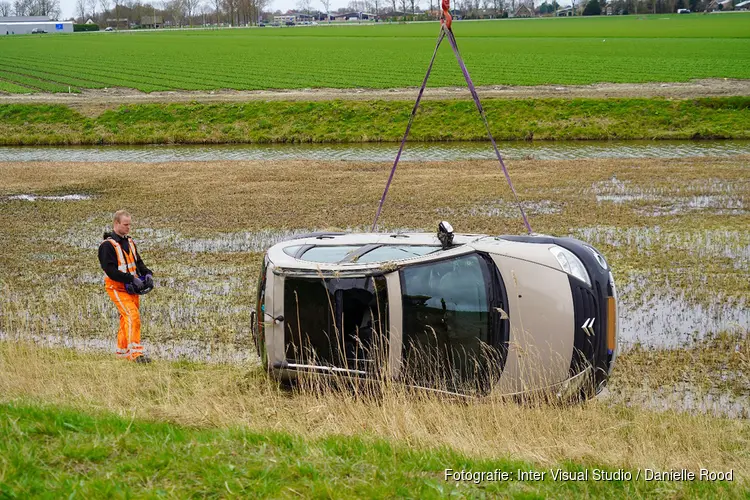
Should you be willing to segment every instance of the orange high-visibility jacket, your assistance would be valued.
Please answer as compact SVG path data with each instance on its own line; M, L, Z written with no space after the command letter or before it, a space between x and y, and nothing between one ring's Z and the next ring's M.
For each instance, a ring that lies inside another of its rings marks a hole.
M137 252L135 244L132 238L127 236L129 251L124 253L122 246L112 238L108 238L106 241L110 242L114 248L117 258L119 271L125 273L129 273L136 277L137 277L136 263L137 259ZM114 289L122 291L125 291L125 284L113 280L105 275L105 287L109 289Z

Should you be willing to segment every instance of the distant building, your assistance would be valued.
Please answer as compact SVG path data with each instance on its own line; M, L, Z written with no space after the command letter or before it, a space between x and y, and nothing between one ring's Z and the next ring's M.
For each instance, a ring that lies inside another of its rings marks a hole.
M349 12L341 14L336 14L334 19L337 21L352 21L369 20L373 20L377 17L373 14L364 12ZM403 13L398 13L399 15L403 15ZM406 15L411 15L410 13Z
M531 7L525 4L521 4L516 10L513 15L513 17L518 18L530 18L535 16L535 14Z
M744 1L739 3L735 5L735 9L738 10L750 10L750 0L746 0Z
M712 0L708 5L706 11L726 11L733 10L733 0Z
M45 16L16 16L14 17L0 17L0 36L39 33L73 33L73 21L53 21Z
M106 21L107 25L112 27L117 28L121 25L126 28L129 26L129 19L127 18L107 18Z
M284 25L288 23L296 23L298 18L294 15L277 15L273 18L275 23L280 23L278 24Z
M161 16L143 16L140 23L141 27L146 28L155 29L162 28L164 24L163 17Z

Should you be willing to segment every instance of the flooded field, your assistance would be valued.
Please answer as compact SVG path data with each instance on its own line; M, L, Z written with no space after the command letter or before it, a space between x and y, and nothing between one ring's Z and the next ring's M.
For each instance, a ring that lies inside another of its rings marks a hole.
M249 317L262 251L279 241L316 230L368 231L390 166L386 163L290 161L264 162L193 162L154 164L147 160L131 163L0 162L0 223L5 241L0 260L0 340L25 340L41 345L111 353L118 315L102 288L102 277L95 251L115 209L125 207L134 213L134 236L147 263L155 270L156 291L143 298L145 348L157 359L206 361L254 366L259 362L250 338ZM645 381L616 372L609 396L614 401L660 409L669 408L747 418L749 382L735 370L750 358L746 341L750 320L750 156L657 159L516 160L508 164L535 232L577 237L599 248L613 267L620 294L620 339L624 367L632 360L657 359L629 372L637 373L670 363L662 358L699 349L712 339L728 335L739 340L711 347L710 370L696 375L697 363L683 360L676 365L702 383L679 380L664 384L662 374ZM382 231L434 230L438 220L448 219L459 233L516 234L522 230L519 216L494 161L415 162L399 171L384 211Z

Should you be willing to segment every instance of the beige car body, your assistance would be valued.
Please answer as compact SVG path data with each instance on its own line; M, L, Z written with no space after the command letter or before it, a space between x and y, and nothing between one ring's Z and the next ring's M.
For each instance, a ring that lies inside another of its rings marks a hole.
M382 262L312 262L304 259L305 248L391 245L396 246L406 245L440 247L441 243L435 234L419 233L353 233L346 234L312 235L278 243L268 250L265 260L265 279L260 280L258 309L262 312L255 320L263 332L258 339L263 348L258 350L272 375L284 380L294 379L301 372L356 375L366 378L371 375L362 370L322 364L308 364L287 358L288 347L285 343L286 318L292 317L290 311L284 311L285 283L290 277L316 279L347 277L383 276L387 284L388 306L388 362L384 369L388 377L394 380L402 380L404 315L400 271L411 266L454 259L473 254L479 254L491 260L502 278L506 299L503 307L491 312L509 321L509 332L504 352L504 365L492 388L506 394L570 386L571 381L581 377L587 370L573 370L572 365L576 342L592 337L589 331L605 331L593 320L592 329L588 330L589 317L577 326L572 285L584 287L571 278L551 250L557 243L544 243L545 236L527 242L483 235L455 234L452 246L421 256ZM606 374L599 378L599 389L611 371L617 352L616 345L607 356L606 366L596 361ZM599 258L599 264L609 275L611 294L616 302L614 282L603 258ZM583 329L589 337L583 336L577 329ZM613 325L615 339L617 321Z

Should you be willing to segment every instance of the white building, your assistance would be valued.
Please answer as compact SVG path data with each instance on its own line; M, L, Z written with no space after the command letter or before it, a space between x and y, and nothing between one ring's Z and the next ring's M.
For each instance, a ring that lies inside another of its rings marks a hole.
M48 17L42 16L30 16L28 17L0 17L0 36L11 35L27 34L43 32L48 33L73 33L73 21L51 21Z

